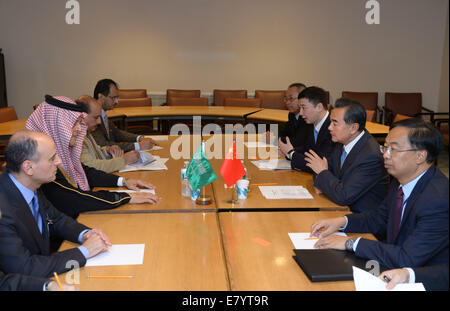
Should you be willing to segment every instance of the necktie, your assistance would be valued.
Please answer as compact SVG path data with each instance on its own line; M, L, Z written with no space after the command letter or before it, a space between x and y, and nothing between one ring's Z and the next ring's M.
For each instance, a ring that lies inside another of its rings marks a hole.
M314 130L314 138L316 144L317 142L318 132L315 128Z
M42 233L42 227L41 220L42 220L41 216L39 212L39 204L37 195L35 194L31 202L32 212L34 218L38 226L41 233Z
M346 158L347 154L344 148L343 147L343 152L342 152L340 164L341 167L341 169Z
M396 204L394 214L394 220L393 237L392 241L395 241L399 231L401 220L402 211L404 194L403 195L402 187L399 187L396 198Z

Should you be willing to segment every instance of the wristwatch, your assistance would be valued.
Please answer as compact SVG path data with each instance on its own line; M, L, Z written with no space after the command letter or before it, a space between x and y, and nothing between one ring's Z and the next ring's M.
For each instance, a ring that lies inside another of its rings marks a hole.
M352 237L354 238L350 238L346 240L345 245L345 249L350 252L354 252L353 247L354 244L358 238L359 237Z

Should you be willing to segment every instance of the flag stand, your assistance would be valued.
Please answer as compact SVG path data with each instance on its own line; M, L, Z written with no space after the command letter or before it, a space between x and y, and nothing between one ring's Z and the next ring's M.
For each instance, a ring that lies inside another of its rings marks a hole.
M201 188L201 192L200 196L196 199L196 204L203 205L210 205L212 203L212 199L211 196L206 194L205 186Z
M232 203L237 203L239 202L237 198L237 193L236 182L232 187L232 196L230 201L227 202L234 204Z

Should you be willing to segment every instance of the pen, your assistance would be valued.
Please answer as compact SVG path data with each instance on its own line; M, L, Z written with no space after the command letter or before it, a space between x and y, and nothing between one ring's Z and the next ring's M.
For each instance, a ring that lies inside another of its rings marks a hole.
M61 291L64 291L64 289L58 276L56 272L53 273L57 283Z
M88 278L97 279L115 279L113 278L122 279L131 279L135 277L132 275L127 276L123 275L122 276L116 275L88 275Z
M256 186L270 186L277 185L277 183L253 183L255 184L251 184L249 185Z

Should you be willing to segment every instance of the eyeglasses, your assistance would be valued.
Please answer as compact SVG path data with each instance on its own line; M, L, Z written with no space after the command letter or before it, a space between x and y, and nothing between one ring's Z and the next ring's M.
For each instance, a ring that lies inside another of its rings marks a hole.
M389 155L387 156L391 156L391 154L402 152L417 151L419 150L417 149L413 149L401 150L395 149L389 146L380 145L380 151L383 155L385 152Z
M286 102L290 101L294 101L298 98L294 97L284 97L284 101Z
M114 102L119 100L119 96L118 95L116 96L112 96L108 95L107 97L111 98Z

